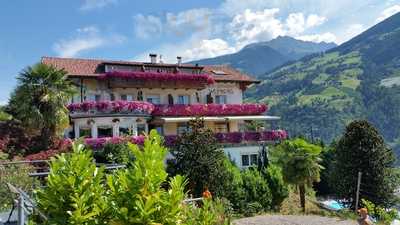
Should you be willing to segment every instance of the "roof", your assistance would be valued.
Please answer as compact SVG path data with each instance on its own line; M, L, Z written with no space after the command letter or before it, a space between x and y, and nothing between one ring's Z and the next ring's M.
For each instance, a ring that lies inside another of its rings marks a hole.
M176 67L179 65L175 64L157 63L155 64L143 62L125 61L94 59L66 58L52 57L42 57L41 62L45 64L52 65L60 69L65 69L68 73L69 76L92 77L98 76L104 74L104 66L102 66L106 64L129 65L147 65L165 67ZM216 81L224 82L233 81L237 82L252 83L258 83L260 82L243 73L228 66L224 65L213 65L201 66L190 64L182 64L178 67L183 68L192 68L203 69L203 72L213 76ZM218 75L221 71L225 73L224 75ZM215 73L216 70L219 73Z

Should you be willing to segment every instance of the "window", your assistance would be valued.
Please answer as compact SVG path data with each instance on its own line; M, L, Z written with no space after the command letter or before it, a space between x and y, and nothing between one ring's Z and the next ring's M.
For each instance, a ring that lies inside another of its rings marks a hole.
M133 96L128 94L122 94L121 96L121 100L126 101L132 101L133 100Z
M188 105L189 103L189 95L179 95L178 98L178 104L183 104Z
M258 154L251 154L250 157L250 164L253 165L257 165L258 163Z
M254 166L258 164L258 154L252 153L254 154L247 154L241 155L242 165L244 167L250 166Z
M146 101L154 104L160 104L160 95L149 95L146 97Z
M110 99L111 101L115 101L115 95L112 93L110 93Z
M101 95L97 94L95 96L95 101L98 102L101 100Z
M174 99L172 95L170 94L168 94L168 103L169 105L173 105L174 103Z
M98 129L98 136L99 138L104 137L112 137L113 135L113 130L111 126L104 125L106 126L99 126Z
M243 155L241 156L242 162L242 166L249 166L249 155Z
M180 135L181 135L189 131L189 128L187 123L178 123L177 130L177 134Z
M227 104L227 96L225 95L216 95L215 98L217 104Z
M132 134L132 131L130 127L128 126L120 126L119 129L119 136L127 136Z
M142 134L146 133L146 128L145 124L137 124L137 134L140 135L144 135Z
M226 123L215 123L215 132L220 133L227 133L228 131L228 124Z
M89 127L79 127L79 133L80 137L90 138L91 136L91 128Z

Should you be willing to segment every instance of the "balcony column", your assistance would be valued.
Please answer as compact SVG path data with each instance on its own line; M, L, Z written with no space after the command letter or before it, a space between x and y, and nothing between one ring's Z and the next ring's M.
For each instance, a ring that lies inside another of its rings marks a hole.
M119 120L115 120L117 121L113 122L112 128L113 130L113 137L118 137L119 135Z
M91 134L92 138L98 138L98 128L96 123L94 122L96 121L92 121L91 124Z
M133 136L137 136L138 135L137 126L137 122L135 121L133 121L132 128L132 134Z
M75 122L74 120L74 139L78 139L80 136L80 132L79 125L76 120Z

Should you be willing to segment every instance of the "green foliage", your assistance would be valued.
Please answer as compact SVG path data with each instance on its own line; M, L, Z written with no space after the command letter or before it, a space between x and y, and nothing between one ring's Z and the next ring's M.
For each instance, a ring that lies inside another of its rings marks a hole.
M84 151L84 145L77 143L73 143L73 154L62 154L51 160L50 166L51 168L46 187L37 191L37 202L40 209L48 215L48 224L80 224L84 225L107 224L107 218L109 214L109 209L110 205L107 204L106 193L104 185L104 177L103 168L97 168L89 151Z
M11 208L13 200L16 196L10 193L8 188L6 184L9 183L20 188L28 193L32 193L33 189L39 186L39 182L35 178L29 177L28 173L33 172L33 168L31 166L20 164L16 164L12 165L0 165L0 212L4 211Z
M314 186L318 195L322 196L326 196L333 195L335 191L334 190L333 185L331 180L332 176L334 158L335 154L336 142L332 142L330 146L326 147L324 147L321 156L322 161L321 164L325 169L321 171L320 178L320 182L314 184Z
M323 168L320 164L321 160L319 156L322 150L320 146L312 144L300 138L297 138L293 140L289 140L285 141L276 147L276 148L272 153L273 159L282 169L283 177L286 182L290 184L296 185L299 187L300 195L300 201L304 212L305 210L305 190L307 186L311 186L313 182L318 182L320 179L320 172Z
M244 207L244 198L245 193L243 188L243 184L242 175L240 169L231 161L226 157L225 156L223 174L223 178L225 182L222 183L223 186L219 188L221 190L219 194L220 196L225 198L229 200L235 210L242 210Z
M272 198L271 206L275 209L279 209L281 205L285 198L287 198L289 194L288 185L284 182L281 168L275 165L270 164L266 170L267 171L263 171L263 175L266 182L267 182L271 192Z
M162 141L160 137L155 130L151 130L149 137L145 141L143 151L137 145L129 144L129 147L136 159L131 167L124 170L120 170L115 174L107 176L107 182L110 189L110 204L113 205L113 213L116 218L112 220L117 224L153 224L158 223L167 225L174 224L183 219L182 202L185 196L184 190L186 183L185 179L181 176L176 176L168 181L169 190L165 190L160 187L167 181L167 174L164 167L164 160L167 153L167 149L161 145Z
M184 224L193 225L230 225L230 217L225 215L228 213L226 212L222 201L218 199L214 201L209 199L202 200L202 207L197 207L193 205L186 206L185 209L186 213L185 214Z
M200 196L206 187L208 187L210 191L218 196L221 194L222 190L220 189L225 181L223 176L224 172L224 161L225 155L223 151L217 143L217 142L212 131L204 127L204 121L200 119L189 121L190 131L184 134L178 139L176 144L172 151L172 153L176 160L176 169L177 173L184 175L189 179L189 186L191 193L195 196Z
M336 192L339 198L348 200L347 204L354 209L355 205L356 187L358 172L362 172L360 198L367 199L379 206L391 206L394 202L395 198L394 193L395 189L399 187L398 176L393 169L394 155L391 149L385 143L382 137L374 127L366 121L354 121L348 125L345 132L337 144L336 149L333 174L332 179Z
M7 121L12 119L12 116L7 113L4 111L4 107L2 106L0 106L0 122L3 121Z
M18 85L11 96L7 110L14 118L21 121L27 128L32 130L41 131L42 148L47 149L51 142L51 138L61 133L68 124L68 111L65 106L75 91L74 87L71 82L67 78L67 72L64 70L59 70L54 67L43 64L37 64L32 67L27 68L18 75Z
M373 203L367 200L363 199L361 201L361 205L366 208L367 208L369 215L371 215L375 218L380 222L386 225L390 225L395 219L399 219L399 216L397 211L393 209L391 210L387 210L383 208L377 206Z
M133 154L131 152L127 143L106 143L104 147L101 149L94 152L94 157L98 163L111 163L128 164L134 160Z
M243 189L245 194L244 198L244 202L248 204L253 204L258 205L259 203L262 209L266 210L271 209L272 197L271 191L266 181L258 170L250 168L252 169L243 170L242 175L243 185ZM259 211L260 207L256 207Z

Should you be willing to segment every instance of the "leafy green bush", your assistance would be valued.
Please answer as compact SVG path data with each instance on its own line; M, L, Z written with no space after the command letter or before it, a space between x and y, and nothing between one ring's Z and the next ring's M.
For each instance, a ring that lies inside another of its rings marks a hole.
M271 205L273 209L279 209L284 199L288 197L289 194L288 185L284 182L282 172L280 167L270 164L267 169L263 172L264 177L271 191L272 199Z
M0 165L0 212L11 208L14 196L10 193L6 183L9 183L20 188L28 193L31 193L35 187L39 186L39 182L35 178L29 177L29 173L33 171L33 167L26 165L17 164L13 165Z
M107 202L105 189L103 168L96 168L90 151L84 151L84 145L77 143L73 143L73 154L62 154L51 160L50 166L51 168L46 187L37 191L37 202L40 209L48 215L48 224L56 224L60 225L67 224L80 224L84 225L107 224L107 219L109 215L109 206Z
M361 203L363 206L363 207L367 208L369 215L373 216L375 218L380 222L386 225L387 224L388 225L396 219L400 219L399 218L397 211L393 209L391 210L385 210L385 209L375 205L375 204L365 199L363 199L362 198Z
M223 174L224 182L222 182L222 186L219 188L220 190L219 196L228 199L232 205L233 208L240 211L244 206L244 201L245 193L243 187L243 182L241 172L239 168L232 162L227 158L226 157L223 163L224 163L224 169L222 170Z
M189 205L185 207L186 216L185 217L184 224L193 225L230 225L230 218L227 214L224 205L222 201L218 199L214 201L208 199L202 200L202 207L197 207L193 205Z
M133 166L124 170L120 170L115 174L107 176L107 182L110 189L110 199L109 204L113 206L113 221L117 224L153 224L158 223L166 225L171 224L175 224L183 219L182 202L185 196L184 190L186 183L185 179L181 176L176 176L168 181L169 190L162 189L161 185L167 182L167 174L164 167L164 160L167 153L166 148L161 145L162 141L160 137L153 129L148 138L145 140L143 150L140 150L138 146L130 143L129 147L136 159Z
M114 163L127 164L132 161L134 160L133 154L130 151L127 143L106 143L104 147L102 149L94 151L94 157L96 160L96 162L103 163Z
M253 204L259 203L265 211L271 208L272 198L271 190L268 186L268 184L264 179L260 172L255 169L251 168L250 169L244 170L242 173L243 184L243 188L245 195L244 199L246 203L255 203Z

